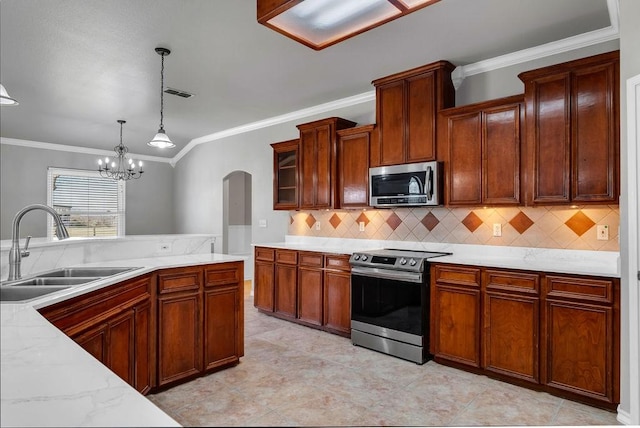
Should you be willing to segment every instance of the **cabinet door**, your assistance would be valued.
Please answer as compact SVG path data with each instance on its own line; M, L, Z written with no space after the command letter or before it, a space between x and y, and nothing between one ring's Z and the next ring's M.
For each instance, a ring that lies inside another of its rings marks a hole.
M344 335L349 336L351 329L350 325L351 321L351 304L350 273L348 272L326 270L324 274L324 311L323 322L327 330Z
M297 267L293 265L276 264L275 269L275 312L281 315L293 318L296 318L297 284Z
M411 77L406 80L406 96L407 100L406 109L406 163L417 162L432 160L436 160L436 119L437 115L436 100L437 99L435 77L434 71Z
M316 164L315 195L314 208L332 208L333 204L333 194L332 190L333 182L332 178L335 174L334 164L335 136L331 125L323 125L315 128L316 147L314 157Z
M302 209L307 208L314 208L316 199L315 195L316 183L317 178L316 173L316 153L317 149L316 140L316 133L314 129L306 129L300 131L300 149L299 177L298 181L299 191L299 207Z
M289 210L298 208L298 151L299 139L271 144L274 152L273 177L274 181L273 186L273 198L274 210Z
M106 323L102 323L81 334L71 337L76 342L86 351L103 364L107 365L108 359L108 353L107 340L108 326Z
M535 297L529 297L511 294L487 292L484 303L484 343L483 366L486 370L521 379L534 383L538 383L539 377L539 348L538 344L539 316L539 299Z
M586 201L617 202L617 166L619 162L617 154L619 121L617 112L619 103L616 96L618 71L615 63L610 63L584 68L573 73L572 86L572 192L572 200L577 202Z
M480 367L480 347L481 335L480 312L480 269L468 267L443 265L432 265L431 310L431 352L435 357L474 367Z
M521 104L486 109L483 113L482 170L483 193L482 198L484 204L518 204L520 200L520 134Z
M548 300L546 304L546 345L547 351L546 384L553 387L610 403L614 402L613 389L614 354L612 309L601 306Z
M297 318L301 321L318 326L322 326L323 316L323 272L321 268L313 268L300 266L298 270L298 313Z
M540 316L539 307L540 276L533 273L488 269L483 274L484 305L483 322L483 368L489 371L534 383L539 383L539 320Z
M235 362L239 360L237 333L240 311L239 304L240 298L238 285L212 287L204 290L204 369L208 370L216 367Z
M130 385L135 385L135 322L135 312L131 309L108 322L109 327L108 336L108 348L109 356L107 366L116 374L124 380Z
M369 205L368 194L369 196L369 174L370 140L371 132L374 126L368 126L339 131L339 140L338 156L339 162L338 173L339 203L341 208L365 207Z
M380 165L392 165L405 163L405 115L404 81L397 81L376 88L377 112L377 123L379 128L380 154Z
M153 365L151 361L151 340L152 336L151 329L151 305L150 302L138 305L134 308L135 316L135 375L135 389L145 395L151 388L151 383L152 369Z
M274 263L255 260L255 265L254 280L255 278L254 291L254 306L259 309L270 312L274 312Z
M533 154L533 174L532 178L533 190L533 202L538 204L570 201L570 103L570 73L566 72L549 77L541 78L527 84L526 90L527 104L527 130L529 142L532 146Z
M453 116L448 119L449 168L447 173L448 183L447 201L448 205L470 205L482 203L482 170L481 113L477 112Z
M202 371L202 345L201 314L202 298L200 293L176 293L160 296L158 300L158 386L162 386L181 379L196 375Z

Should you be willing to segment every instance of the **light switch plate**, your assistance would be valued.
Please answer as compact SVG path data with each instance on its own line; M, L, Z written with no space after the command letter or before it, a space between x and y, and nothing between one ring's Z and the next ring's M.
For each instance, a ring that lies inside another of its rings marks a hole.
M259 227L262 228L267 228L267 220L265 219L259 219Z
M316 221L315 226L315 230L319 230L321 229L320 222L318 221Z
M597 225L597 240L609 240L609 232L608 225Z
M363 221L359 222L359 230L360 232L364 232L365 230L365 223L366 222Z

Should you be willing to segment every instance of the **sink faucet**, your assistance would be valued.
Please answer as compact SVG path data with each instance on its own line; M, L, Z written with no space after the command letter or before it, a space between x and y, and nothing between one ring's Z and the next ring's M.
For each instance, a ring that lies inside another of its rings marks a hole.
M59 240L69 238L68 232L57 212L50 206L42 204L33 204L27 206L18 212L13 219L12 228L12 245L9 254L9 272L8 281L16 280L21 278L21 261L23 254L20 249L19 238L19 231L21 219L27 212L35 210L42 210L48 213L53 217L56 227L56 234ZM28 252L25 251L24 257L28 256ZM27 237L27 249L29 239Z

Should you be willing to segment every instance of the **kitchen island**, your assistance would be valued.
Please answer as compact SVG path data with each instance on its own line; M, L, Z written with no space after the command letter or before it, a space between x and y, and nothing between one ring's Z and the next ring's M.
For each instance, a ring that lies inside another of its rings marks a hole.
M138 268L128 272L77 286L22 303L3 302L0 308L1 332L0 377L2 395L0 425L5 426L180 426L175 421L89 354L41 315L37 310L120 282L163 269L216 264L243 261L242 257L217 254L194 254L190 255L119 260L82 264L74 267L133 267Z

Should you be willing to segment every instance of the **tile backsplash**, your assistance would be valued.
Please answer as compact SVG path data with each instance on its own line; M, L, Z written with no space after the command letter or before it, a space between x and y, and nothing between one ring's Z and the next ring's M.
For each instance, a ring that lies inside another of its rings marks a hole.
M619 251L619 206L569 206L477 208L404 208L392 209L291 211L288 235L342 238L352 238L403 241L436 242L542 248L551 248L608 251ZM607 225L609 240L597 240L596 225ZM501 236L494 236L495 224L500 224Z

